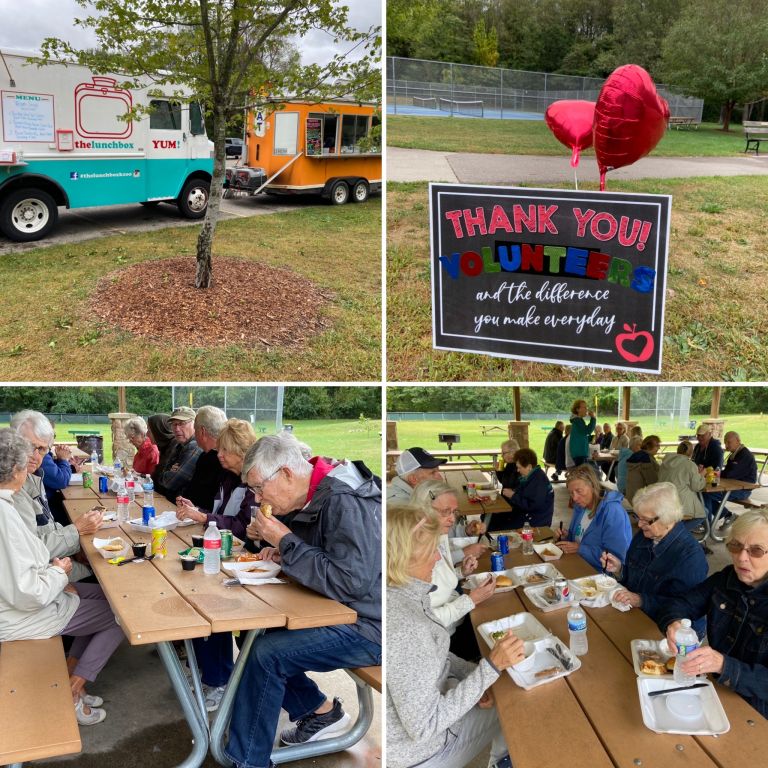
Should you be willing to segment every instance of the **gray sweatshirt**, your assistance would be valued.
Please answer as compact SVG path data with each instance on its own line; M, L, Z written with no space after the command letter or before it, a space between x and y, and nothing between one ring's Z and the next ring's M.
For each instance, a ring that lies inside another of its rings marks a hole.
M387 624L386 628L387 650L386 710L387 722L387 768L408 768L438 753L450 737L449 729L476 705L486 689L498 678L498 674L485 658L477 665L459 658L449 652L450 637L431 611L429 594L432 588L431 584L413 578L407 585L387 588Z
M42 639L59 634L69 622L79 603L79 596L64 591L69 579L62 568L49 564L50 555L43 543L24 524L11 503L11 491L0 490L0 641L27 639Z

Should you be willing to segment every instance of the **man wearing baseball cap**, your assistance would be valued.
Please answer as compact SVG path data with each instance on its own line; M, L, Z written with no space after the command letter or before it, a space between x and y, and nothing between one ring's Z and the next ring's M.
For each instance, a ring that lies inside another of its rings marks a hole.
M387 501L407 503L410 499L413 489L419 484L427 480L443 480L438 468L446 462L435 457L424 449L417 447L413 447L402 452L396 462L396 476L387 488Z
M182 406L175 409L172 413L169 420L171 429L178 442L167 462L165 471L160 475L160 481L155 490L174 503L177 497L182 494L192 478L197 461L202 452L195 439L194 434L195 411L191 408L186 406Z

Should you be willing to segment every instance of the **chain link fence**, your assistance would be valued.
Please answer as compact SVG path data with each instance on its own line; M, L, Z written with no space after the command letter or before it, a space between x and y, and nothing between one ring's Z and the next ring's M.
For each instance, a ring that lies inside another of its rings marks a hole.
M441 62L428 60L387 57L387 73L386 82L388 111L392 113L423 114L428 110L495 118L541 117L552 102L566 99L596 101L605 79ZM657 91L669 102L670 116L691 118L697 123L701 123L704 100L672 92L667 86L657 85Z

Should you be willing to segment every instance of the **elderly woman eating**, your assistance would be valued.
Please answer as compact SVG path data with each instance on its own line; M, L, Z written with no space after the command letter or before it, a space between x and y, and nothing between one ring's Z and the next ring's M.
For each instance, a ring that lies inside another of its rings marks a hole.
M151 475L159 463L160 455L158 446L151 441L148 435L148 425L142 417L133 417L127 421L124 427L125 436L137 450L133 460L133 471L142 475Z
M94 584L69 584L72 563L69 557L52 558L42 541L29 531L13 505L13 494L20 490L27 476L27 463L34 449L30 442L10 429L1 429L0 434L0 641L42 639L64 634L76 637L69 651L70 686L78 724L91 726L104 720L106 712L98 707L103 703L99 697L86 695L85 682L93 681L125 637L100 587Z
M719 683L738 693L764 717L768 718L768 644L765 630L768 625L768 511L751 510L741 514L726 535L726 546L733 564L712 575L685 595L662 603L658 611L657 624L666 635L671 647L674 643L674 635L682 619L707 616L707 644L689 653L682 667L687 674L713 673Z
M251 521L251 507L256 503L253 494L241 479L240 474L242 470L244 457L249 448L256 442L256 436L249 422L237 419L229 419L220 433L217 444L218 458L221 465L227 471L214 500L213 509L209 511L198 509L190 500L180 496L177 500L177 517L181 520L189 519L207 525L211 521L215 521L219 529L230 529L235 536L245 540L245 530Z
M448 535L457 513L458 500L454 490L443 482L427 481L417 486L411 497L411 505L421 509L425 516L437 520L440 527L438 550L441 556L434 568L431 579L436 588L430 595L430 602L433 613L451 636L450 651L465 659L474 660L479 659L480 653L468 614L474 607L493 595L495 588L495 580L490 576L481 584L465 594L458 594L457 589L459 578L467 576L477 569L478 561L475 555L465 555L461 564L454 568L451 556Z
M597 570L601 569L601 555L606 551L616 556L622 564L631 539L631 528L628 516L622 505L622 495L617 491L603 489L594 470L588 465L581 465L569 471L566 480L566 486L573 502L573 512L568 532L558 531L559 540L558 545L566 554L576 552Z
M489 767L510 768L511 764L488 689L504 669L524 659L523 642L510 632L496 643L488 657L476 665L449 653L449 635L434 614L430 605L431 577L434 566L442 558L437 546L441 531L440 524L417 508L396 506L387 509L387 676L386 691L388 768L463 768L491 744Z
M601 557L601 562L606 571L613 573L625 589L615 594L615 600L641 609L655 621L658 615L660 601L666 598L682 596L706 579L708 567L704 550L690 534L682 521L682 506L676 489L672 483L660 482L638 491L635 497L632 514L640 529L631 541L623 567L616 555L605 552ZM699 619L692 624L701 637L705 627L704 619Z
M513 456L517 474L517 483L513 489L504 488L502 493L512 507L512 513L492 513L489 525L489 531L522 528L526 521L534 527L551 525L554 508L554 492L551 484L544 471L539 465L536 453L527 447L516 451Z

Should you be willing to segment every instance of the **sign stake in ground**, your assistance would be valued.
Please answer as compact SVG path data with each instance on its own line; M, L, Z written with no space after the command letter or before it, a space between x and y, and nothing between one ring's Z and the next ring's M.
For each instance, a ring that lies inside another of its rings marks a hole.
M661 372L671 196L439 184L430 184L433 348L568 365L599 367L657 374Z

